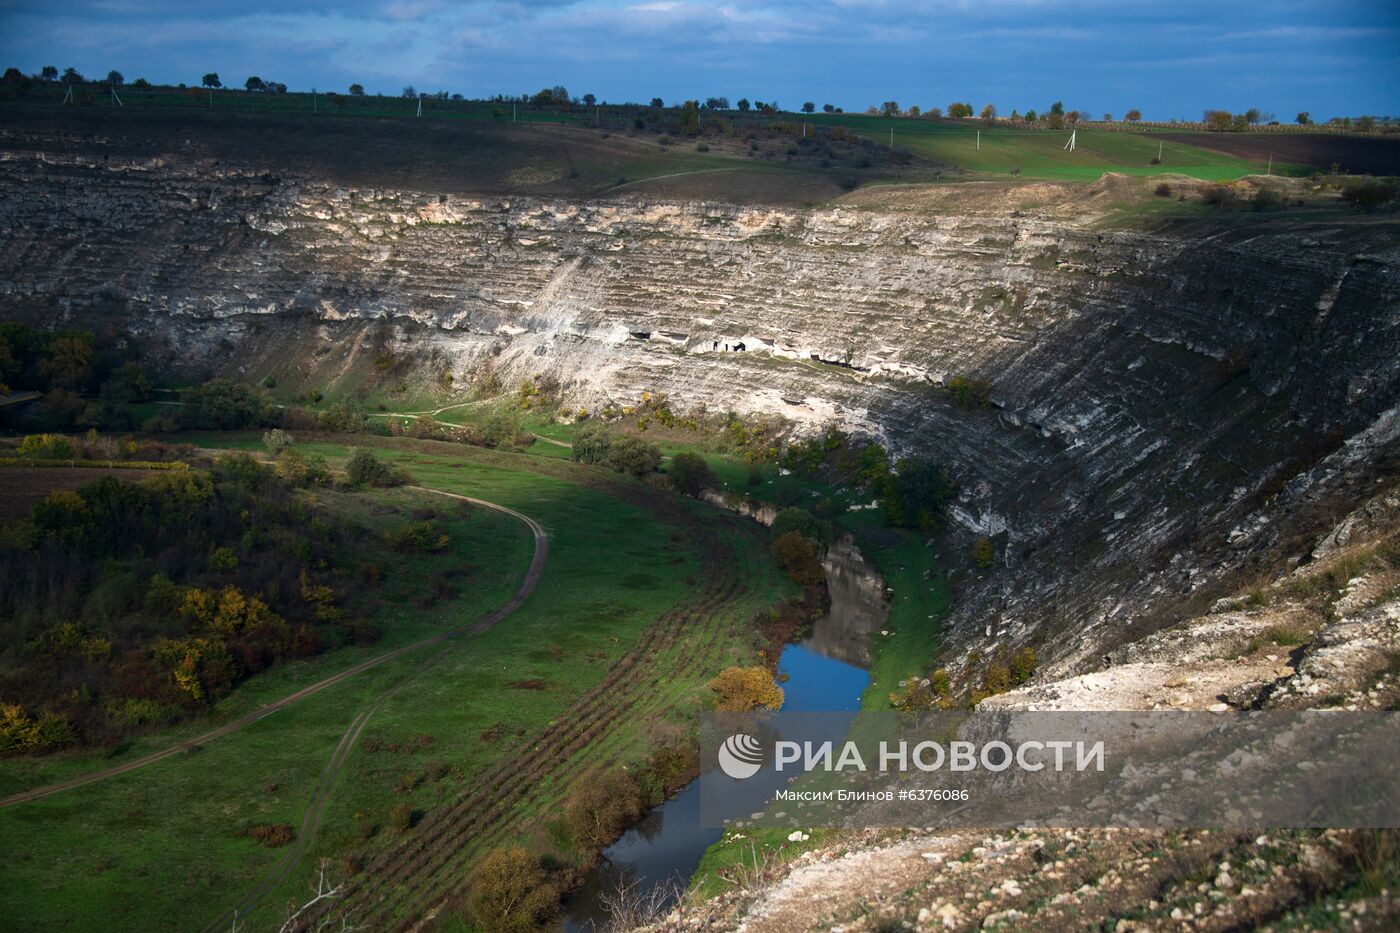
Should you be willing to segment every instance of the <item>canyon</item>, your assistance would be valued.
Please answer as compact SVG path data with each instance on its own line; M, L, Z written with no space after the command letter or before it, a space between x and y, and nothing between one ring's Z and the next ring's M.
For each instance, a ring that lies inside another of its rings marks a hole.
M1156 224L1109 209L1115 198L1142 181L1110 176L1091 187L1043 185L858 190L821 207L800 208L623 196L590 200L355 187L177 153L137 158L105 150L103 138L62 140L10 130L0 142L0 295L11 318L134 341L154 367L190 374L221 374L354 391L383 353L407 361L410 381L441 387L442 405L461 397L486 370L506 386L531 377L555 382L570 408L634 405L645 393L665 395L674 409L784 418L798 434L837 427L946 464L959 489L938 551L959 584L946 635L955 669L961 652L1004 644L1038 644L1044 677L1083 674L1105 665L1112 650L1205 609L1243 583L1283 572L1306 555L1302 544L1370 492L1400 451L1400 246L1394 225L1368 215L1193 215ZM978 536L995 543L996 566L980 571L962 556ZM981 387L985 398L962 404L946 387L955 378Z

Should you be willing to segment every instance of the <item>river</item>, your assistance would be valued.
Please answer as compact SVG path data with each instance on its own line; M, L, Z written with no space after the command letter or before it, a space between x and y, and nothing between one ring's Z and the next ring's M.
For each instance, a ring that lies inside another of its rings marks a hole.
M809 637L785 647L778 664L779 681L785 693L784 711L856 712L869 681L870 638L889 616L882 578L872 565L865 561L848 536L830 546L824 563L830 600L830 610L813 624ZM603 859L564 904L565 933L589 933L607 926L603 897L625 879L635 883L642 893L675 881L683 887L698 866L705 851L722 837L722 830L701 825L698 806L707 782L728 780L715 770L700 775L672 798L652 810L603 853Z

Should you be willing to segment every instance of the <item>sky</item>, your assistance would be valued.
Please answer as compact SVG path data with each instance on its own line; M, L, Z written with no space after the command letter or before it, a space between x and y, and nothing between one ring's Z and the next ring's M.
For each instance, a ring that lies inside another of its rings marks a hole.
M343 91L355 81L371 92L398 94L404 86L476 96L529 93L555 84L613 102L748 97L796 110L804 100L856 110L888 100L930 108L959 100L1011 110L1046 109L1053 100L1097 115L1139 108L1146 119L1197 118L1207 107L1239 111L1254 107L1290 122L1301 109L1319 117L1367 114L1400 116L1400 2L1393 0L946 0L734 0L711 3L688 0L467 0L250 0L155 3L138 0L0 0L0 65L32 73L49 64L98 77L112 69L157 83L196 83L210 70L238 87L252 74L293 88Z

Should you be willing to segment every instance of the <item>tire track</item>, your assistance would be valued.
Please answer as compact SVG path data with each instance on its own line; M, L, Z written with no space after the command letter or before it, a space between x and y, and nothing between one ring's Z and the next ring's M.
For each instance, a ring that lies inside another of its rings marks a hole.
M253 909L289 876L313 845L337 778L372 716L394 696L441 660L451 646L443 643L442 649L424 661L418 668L380 695L371 706L352 721L322 771L303 816L302 824L292 847L240 900L205 927L205 933L211 933L231 927L239 917ZM542 526L532 518L502 505L429 487L409 486L414 490L443 496L496 510L517 518L529 527L534 538L534 553L525 577L511 600L467 629L460 629L447 633L439 642L464 634L472 636L485 632L520 606L535 588L548 556L548 537Z

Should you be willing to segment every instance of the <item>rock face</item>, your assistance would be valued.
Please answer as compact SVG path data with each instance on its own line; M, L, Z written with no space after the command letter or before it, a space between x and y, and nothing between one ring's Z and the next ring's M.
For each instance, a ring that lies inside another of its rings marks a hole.
M962 587L951 625L958 640L1023 639L1038 626L1054 633L1040 653L1064 670L1093 664L1103 651L1159 627L1237 568L1264 560L1336 516L1335 502L1394 458L1400 386L1400 251L1394 229L1370 222L1197 222L1172 233L1125 230L1010 211L932 215L834 207L795 211L705 203L593 203L428 196L394 190L351 190L244 169L160 160L137 163L43 154L11 138L0 161L0 294L7 318L78 324L139 341L154 357L198 371L356 374L379 345L414 359L424 382L445 371L463 379L487 364L508 380L548 373L578 405L635 400L643 391L664 392L676 407L782 414L805 427L837 424L943 460L961 484L952 518L966 533L993 537L1002 567ZM960 408L941 387L953 376L987 381L988 405Z

